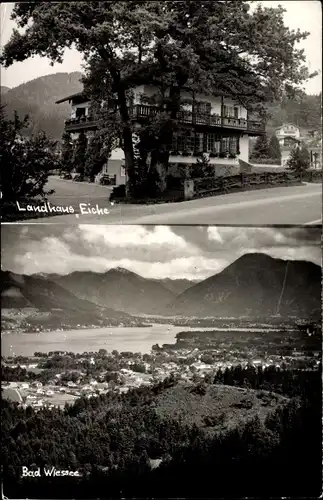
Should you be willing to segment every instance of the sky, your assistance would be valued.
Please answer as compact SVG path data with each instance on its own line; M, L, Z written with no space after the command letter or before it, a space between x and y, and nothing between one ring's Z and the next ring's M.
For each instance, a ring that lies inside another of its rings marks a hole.
M221 271L243 254L258 252L286 260L306 260L321 265L321 238L320 229L314 227L292 228L255 228L211 226L207 227L189 226L146 226L134 225L126 226L82 225L65 227L60 225L16 225L1 225L1 255L2 269L22 274L47 273L69 274L74 271L85 271L104 272L115 267L121 267L147 278L165 279L163 278L201 280Z
M281 4L286 10L284 17L285 25L292 29L300 28L301 31L307 31L311 33L306 40L301 42L298 47L304 49L307 58L308 66L311 72L318 70L320 74L306 83L304 87L307 93L312 94L317 94L321 92L322 88L322 17L321 2L317 0L272 1L266 0L257 2L254 5L259 3L271 7L276 7ZM47 58L35 57L20 63L16 63L7 69L1 69L1 85L12 88L35 78L58 72L73 72L82 70L82 56L75 50L65 50L64 63L51 66ZM14 3L2 3L0 7L1 11L1 47L8 41L15 26L15 22L9 19Z

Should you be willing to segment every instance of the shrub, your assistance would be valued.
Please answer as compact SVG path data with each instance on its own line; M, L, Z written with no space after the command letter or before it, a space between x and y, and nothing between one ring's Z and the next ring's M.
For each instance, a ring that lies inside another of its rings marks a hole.
M290 156L287 162L287 167L288 169L298 173L302 173L309 169L310 165L310 156L308 150L303 144L302 146L297 146L292 149L290 153Z
M207 390L206 384L203 382L201 383L200 383L191 389L191 393L198 395L203 396L206 394Z
M225 413L222 413L217 416L205 416L204 418L204 422L205 426L210 427L218 426L219 425L223 424L226 419L226 417Z
M121 184L123 185L115 186L113 189L110 195L109 201L113 201L117 199L122 199L126 197L126 188L125 184Z
M275 135L272 135L272 136L269 142L268 149L268 154L269 158L280 161L281 159L281 153L279 141Z

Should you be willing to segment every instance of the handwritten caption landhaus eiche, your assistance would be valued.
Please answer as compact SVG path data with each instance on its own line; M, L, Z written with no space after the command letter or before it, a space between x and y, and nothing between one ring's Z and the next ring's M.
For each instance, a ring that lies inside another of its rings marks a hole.
M65 206L51 205L48 201L40 205L29 205L29 204L24 207L20 206L19 202L17 200L16 204L19 212L47 213L58 214L75 214L76 212L73 206ZM101 208L97 203L94 207L89 203L79 203L79 207L80 215L107 215L110 213L108 208Z

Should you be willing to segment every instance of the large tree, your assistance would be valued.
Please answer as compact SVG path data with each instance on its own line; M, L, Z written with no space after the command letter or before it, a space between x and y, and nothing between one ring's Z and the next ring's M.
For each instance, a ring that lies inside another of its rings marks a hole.
M85 88L115 98L116 108L111 113L111 120L115 120L121 132L128 183L128 193L134 194L136 182L132 121L127 99L130 90L134 85L155 84L156 92L152 99L158 106L159 112L152 125L145 128L145 142L141 148L151 153L148 171L155 169L160 175L160 189L164 189L172 134L177 126L178 112L181 108L180 91L185 87L190 93L201 92L215 94L218 90L232 95L247 107L279 98L284 90L292 94L299 85L310 76L304 64L305 58L302 50L296 48L296 43L306 38L309 34L290 30L284 26L283 17L284 9L258 6L252 11L247 1L127 1L50 3L44 2L16 3L12 16L18 26L26 29L22 34L15 30L10 40L3 49L2 63L7 67L17 61L22 61L34 55L48 56L52 62L62 62L65 48L75 46L78 51L83 54L86 65Z
M0 108L0 144L1 174L0 187L2 195L2 201L5 206L17 202L28 201L30 202L36 198L42 200L46 199L46 195L53 193L53 191L45 191L45 186L47 182L50 170L55 170L58 166L58 158L54 151L55 143L46 137L45 133L39 133L29 137L24 137L23 132L29 125L28 116L21 120L15 112L13 119L8 119L6 115L4 107Z

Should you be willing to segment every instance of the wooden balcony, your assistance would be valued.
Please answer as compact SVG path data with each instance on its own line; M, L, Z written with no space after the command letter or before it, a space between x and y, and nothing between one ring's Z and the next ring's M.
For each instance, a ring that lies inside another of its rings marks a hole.
M178 120L181 124L207 128L220 128L229 130L239 130L247 133L250 135L262 135L265 131L265 126L263 123L251 120L247 120L242 118L230 117L209 114L193 113L189 111L180 111L177 116ZM71 132L76 132L82 130L95 130L100 122L89 115L78 118L70 119L65 121L65 130ZM136 105L129 108L129 113L132 121L144 122L149 121L155 117L159 111L156 107L148 105Z
M263 123L242 118L230 117L212 114L193 113L189 111L180 111L177 116L177 118L180 123L196 126L223 128L227 129L240 130L252 135L257 135L265 133L265 126ZM157 107L146 105L135 105L130 110L131 119L141 121L151 119L157 115L158 111Z
M85 117L74 118L66 120L65 121L65 130L68 132L77 132L81 130L95 130L99 124L99 120L94 120L92 116L83 116Z

